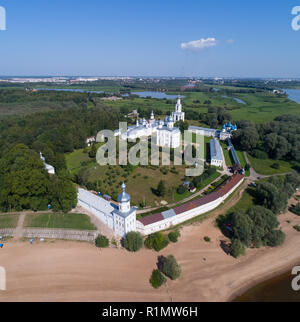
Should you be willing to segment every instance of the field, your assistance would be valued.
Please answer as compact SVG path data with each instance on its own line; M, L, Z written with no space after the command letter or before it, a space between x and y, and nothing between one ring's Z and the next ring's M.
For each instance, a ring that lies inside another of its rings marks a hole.
M206 113L209 106L224 107L232 114L233 120L251 120L256 123L263 123L272 121L278 116L285 114L300 115L300 105L284 97L278 97L271 93L265 92L261 93L259 92L251 94L239 93L235 93L227 98L221 97L225 95L218 92L184 92L178 93L170 92L171 95L178 94L185 96L183 104L184 111L196 111L202 113ZM107 104L118 109L125 107L131 110L139 108L147 110L154 109L160 109L164 114L174 110L174 106L166 100L135 98L112 102L107 102ZM247 104L242 104L235 101L234 97L243 101ZM212 103L208 105L204 102L208 100Z
M233 160L232 156L230 151L227 150L227 146L225 142L221 142L221 146L222 146L225 159L226 165L228 166L232 166L234 161ZM240 151L236 150L237 155L241 164L244 169L247 163L244 155L242 151ZM250 171L249 170L245 172L246 176L248 176L250 175Z
M74 213L67 214L53 213L47 214L30 214L26 215L24 223L24 227L31 228L53 228L81 230L96 230L96 227L91 223L89 218L87 215Z
M248 154L249 160L251 164L251 165L258 174L265 175L271 175L276 174L287 173L293 171L293 167L292 163L286 161L280 160L267 159L265 160L257 159ZM271 168L274 163L278 163L281 167L278 169Z
M3 214L5 215L0 215L0 229L7 228L16 228L18 223L19 215Z
M270 92L266 91L258 91L254 89L255 93L241 93L242 90L246 91L250 89L240 87L215 85L217 86L206 85L202 86L201 92L173 91L179 86L171 86L167 84L163 87L167 94L174 95L181 95L185 97L183 104L184 111L195 111L199 113L206 113L210 106L217 107L224 107L231 113L234 121L244 119L253 121L256 123L262 123L271 121L278 116L284 114L300 115L300 105L284 97L277 96ZM14 89L19 99L0 102L1 117L17 114L19 115L44 111L49 111L55 109L80 106L76 102L76 98L83 98L87 99L88 95L86 94L67 92L40 92L36 95L32 95L24 90L21 86L16 88L15 86L7 87L0 87L0 89ZM95 94L90 94L91 97L96 97L96 100L105 105L111 106L118 110L125 109L131 111L139 108L145 111L156 110L160 110L160 118L174 110L175 100L164 99L138 98L126 98L116 101L99 101L99 95ZM110 81L99 84L72 85L70 86L65 85L33 84L28 86L34 88L79 89L87 91L103 91L107 93L119 92L123 88L123 83ZM124 88L130 92L148 91L152 89L148 86L134 83ZM198 120L189 120L195 125L200 125ZM93 108L93 104L89 100L86 107ZM240 99L247 104L238 103L236 99ZM218 91L210 91L212 87L220 89Z
M254 189L249 187L244 192L241 199L240 199L238 203L234 206L227 212L228 214L233 213L239 210L246 211L254 205L254 197L253 195Z
M120 186L123 181L127 184L127 191L131 194L133 203L141 207L148 206L158 206L163 199L169 203L176 202L192 195L189 191L181 195L176 192L177 188L181 185L185 178L186 165L174 166L173 165L167 166L160 165L159 167L148 166L132 167L113 166L107 165L102 167L90 158L87 150L80 149L66 155L67 168L72 174L76 174L81 169L86 169L85 172L86 181L95 184L94 190L111 196L115 200L120 192ZM160 180L164 180L166 187L166 195L163 197L159 197L154 193ZM217 178L220 174L218 173L204 182L205 186ZM205 150L207 154L207 145L211 138L204 138ZM195 142L195 135L192 140Z

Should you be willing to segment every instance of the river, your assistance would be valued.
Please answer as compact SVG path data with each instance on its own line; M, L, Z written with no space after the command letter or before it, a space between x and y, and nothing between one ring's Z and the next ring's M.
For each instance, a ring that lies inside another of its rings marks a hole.
M289 271L279 276L272 278L257 285L249 290L241 296L235 299L234 302L300 302L300 291L297 292L293 290L291 286L292 280L295 276L291 276L291 269Z
M300 89L283 89L283 91L285 91L288 95L289 99L298 103L299 105L300 103Z

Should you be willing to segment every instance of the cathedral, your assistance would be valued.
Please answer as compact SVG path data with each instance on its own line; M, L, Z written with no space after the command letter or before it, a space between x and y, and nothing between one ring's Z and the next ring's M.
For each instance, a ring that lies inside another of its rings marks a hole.
M185 117L185 113L182 110L181 98L179 97L174 111L171 116L165 118L164 121L160 120L156 120L152 110L149 120L143 119L137 121L136 125L129 127L127 132L120 135L122 140L135 140L142 137L148 137L156 134L156 144L161 147L178 148L181 143L181 133L179 129L173 125L179 121L184 121Z

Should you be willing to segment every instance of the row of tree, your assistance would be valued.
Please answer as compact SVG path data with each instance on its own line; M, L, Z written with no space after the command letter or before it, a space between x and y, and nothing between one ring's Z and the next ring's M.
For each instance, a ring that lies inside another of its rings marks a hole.
M238 124L239 130L234 135L233 142L236 147L242 150L247 151L253 154L253 156L261 158L284 159L300 161L300 117L293 115L285 115L275 118L274 122L259 124L255 125L252 121L239 121Z
M47 210L49 204L53 210L67 212L77 205L77 194L76 189L65 171L61 170L58 175L49 175L43 163L40 158L39 154L22 144L19 144L12 147L0 160L0 207L1 211L9 211L32 210L36 211L41 210Z

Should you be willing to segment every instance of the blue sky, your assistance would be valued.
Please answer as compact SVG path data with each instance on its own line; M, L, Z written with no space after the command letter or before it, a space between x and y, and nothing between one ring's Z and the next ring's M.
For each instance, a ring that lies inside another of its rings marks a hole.
M294 31L291 27L292 16L291 11L294 6L300 6L300 0L255 0L249 1L225 0L153 0L149 1L143 0L87 0L83 1L73 0L0 0L0 6L6 7L7 17L7 31L0 31L0 75L117 75L166 76L239 77L300 77L300 31Z

